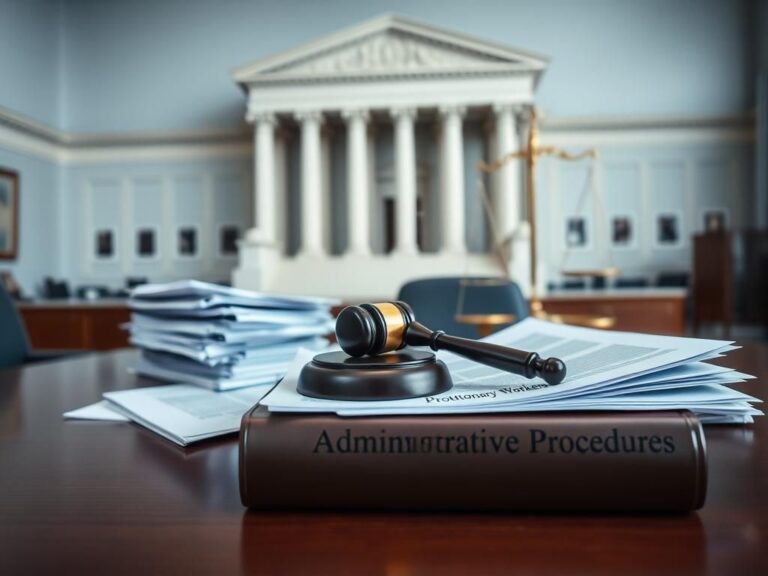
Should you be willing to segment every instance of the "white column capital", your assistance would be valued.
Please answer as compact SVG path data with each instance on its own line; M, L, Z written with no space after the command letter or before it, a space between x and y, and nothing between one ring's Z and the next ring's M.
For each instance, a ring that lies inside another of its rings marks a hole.
M344 120L348 121L361 120L365 122L369 121L370 117L370 112L368 109L358 108L349 108L341 110L341 115Z
M497 115L508 113L514 116L522 109L522 105L515 103L502 103L494 103L492 107L494 113Z
M268 124L272 126L276 126L278 124L278 120L276 114L270 111L258 111L250 114L248 119L255 124Z
M417 115L417 109L414 107L395 107L390 109L390 114L393 118L398 119L407 119L414 120Z
M323 119L323 112L319 110L302 110L294 112L294 116L296 120L303 123L306 122L321 122Z
M457 116L461 118L466 114L467 107L463 105L446 105L438 107L439 114L443 117L453 116Z

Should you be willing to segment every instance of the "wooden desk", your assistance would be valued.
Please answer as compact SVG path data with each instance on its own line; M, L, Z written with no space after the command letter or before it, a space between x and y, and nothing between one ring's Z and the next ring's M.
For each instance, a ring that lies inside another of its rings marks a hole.
M710 487L706 506L699 513L684 516L558 515L247 513L238 498L236 439L212 442L195 449L182 449L135 425L62 421L61 412L98 400L104 391L147 384L125 372L135 355L131 351L94 355L16 370L0 371L0 574L216 574L409 575L608 574L768 574L768 417L751 426L708 428ZM732 354L729 363L760 378L740 388L768 398L768 346L749 346Z
M130 314L125 300L107 299L94 301L74 300L45 300L18 303L18 308L25 326L31 347L36 350L46 349L67 350L111 350L128 346L128 334L119 327L129 320Z
M658 334L683 335L685 331L685 304L688 292L684 289L649 288L645 289L567 290L552 292L541 298L545 312L556 314L582 314L615 317L616 323L612 329L616 330L633 331Z

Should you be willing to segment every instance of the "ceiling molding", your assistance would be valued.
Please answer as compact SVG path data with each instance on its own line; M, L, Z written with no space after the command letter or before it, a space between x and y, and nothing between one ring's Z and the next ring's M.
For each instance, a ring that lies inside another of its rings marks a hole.
M251 131L245 124L239 129L190 130L178 131L145 131L123 132L87 133L69 132L57 129L0 106L0 126L46 143L69 149L161 145L208 144L239 144L250 141Z
M754 113L749 114L710 116L682 116L660 115L569 117L550 117L546 115L539 114L539 126L544 131L578 132L599 130L604 131L697 129L754 129L756 120Z
M106 162L143 162L157 160L188 159L230 156L246 156L252 154L252 131L246 126L237 130L208 130L84 134L64 132L0 107L0 146L41 157L62 164L82 164ZM659 144L717 142L754 142L756 135L756 121L754 113L730 116L690 117L668 116L628 116L564 118L542 116L540 120L542 139L550 143L556 142L562 145L621 145L659 143Z
M60 131L0 106L0 146L34 155L56 163L71 164L137 162L234 156L248 156L252 153L251 131L245 126L240 130L209 130L89 134Z

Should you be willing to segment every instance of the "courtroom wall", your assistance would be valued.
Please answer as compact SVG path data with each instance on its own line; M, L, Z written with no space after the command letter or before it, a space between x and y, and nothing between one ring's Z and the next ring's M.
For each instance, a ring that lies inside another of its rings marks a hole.
M234 232L239 237L251 226L252 216L250 157L246 151L189 159L183 156L165 161L138 160L74 165L67 168L63 189L60 193L64 199L61 217L63 236L62 267L66 277L78 284L93 284L117 287L122 285L127 277L144 277L156 282L192 277L208 281L227 282L238 258L232 244L222 236ZM114 245L111 253L99 253L98 234L112 235ZM140 251L140 234L150 234L153 239L150 253ZM183 247L183 242L191 242L192 246Z
M87 132L206 129L238 126L243 116L242 95L229 79L228 70L252 60L270 55L385 12L396 12L437 25L544 54L553 60L539 88L538 104L549 114L558 116L651 115L724 115L745 112L754 102L752 69L751 0L535 0L495 0L471 3L461 0L353 0L315 1L161 0L139 3L127 0L105 2L83 0L66 4L64 34L64 125L67 130Z
M21 191L18 208L18 258L14 261L0 260L0 271L10 271L29 295L41 282L44 276L60 274L61 270L58 254L61 238L58 216L60 212L60 168L50 160L34 155L22 153L4 145L0 135L0 167L9 167L18 172Z
M392 2L339 0L331 3L297 1L159 0L152 2L114 1L0 0L0 110L31 121L21 130L0 113L0 165L22 172L20 259L12 263L0 262L0 269L11 269L29 293L48 275L64 276L74 283L121 285L126 276L147 276L154 280L191 276L225 280L236 260L217 251L222 225L250 226L252 169L250 141L244 121L244 94L230 81L230 69L387 11L548 55L553 60L538 89L537 106L554 122L578 120L579 129L558 128L542 134L572 149L596 145L601 154L594 174L611 214L629 214L637 223L634 243L612 255L618 263L638 272L687 267L690 255L686 235L699 227L706 208L723 209L731 225L749 225L755 214L754 136L740 119L755 110L755 70L765 63L765 7L751 1L582 0L489 1L470 6L457 0ZM584 179L585 167L543 162L538 172L541 208L547 216L540 227L543 253L550 255L549 277L556 273L563 246L563 222ZM468 122L465 128L465 177L469 246L478 251L487 245L487 235L475 191L474 162L487 153L483 125ZM344 224L346 204L344 135L339 132L329 162L335 169L330 185L332 227L327 241L333 252L342 252L347 240ZM421 187L439 199L438 158L429 126L418 134ZM378 136L376 182L379 203L392 191L391 139L384 127ZM683 238L680 245L658 247L654 228L659 212L678 214ZM114 230L116 258L105 261L92 257L95 231ZM139 259L135 253L137 229L157 228L157 256ZM183 227L196 229L200 252L195 258L178 257L178 230ZM590 245L575 252L574 264L591 265L605 258L595 250L599 231L593 228ZM382 223L373 222L374 249L382 251ZM87 149L66 142L94 135L95 143ZM157 140L188 142L168 153ZM298 176L288 179L288 194L298 198ZM296 250L298 238L288 238L288 250ZM425 240L429 250L438 244L434 235ZM296 140L291 165L299 166ZM641 134L631 131L638 123L647 127Z

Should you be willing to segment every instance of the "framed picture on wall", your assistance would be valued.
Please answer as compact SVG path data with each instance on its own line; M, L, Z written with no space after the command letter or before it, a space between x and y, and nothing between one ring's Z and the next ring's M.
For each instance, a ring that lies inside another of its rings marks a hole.
M237 244L241 234L239 225L224 225L220 227L219 244L219 254L222 256L236 256L238 252L238 248Z
M614 215L611 219L611 227L610 231L611 237L611 245L615 248L632 248L636 246L635 220L633 216L627 215Z
M150 227L144 227L137 230L136 235L136 257L143 259L152 259L157 257L157 230Z
M588 222L586 218L582 217L567 217L565 224L565 243L567 248L586 248L589 244L589 237Z
M16 260L18 253L18 242L19 234L18 230L19 180L18 172L0 168L0 260Z
M655 242L658 247L677 247L681 246L683 241L682 220L680 213L675 212L657 213L656 220Z
M97 260L112 260L116 258L116 237L115 230L110 228L97 229L94 235L95 244L94 249L94 255Z
M192 226L181 226L177 232L177 255L186 258L195 258L198 254L198 232L196 227Z
M706 233L717 233L726 231L728 228L729 214L727 209L723 208L704 208L701 212L702 230Z

